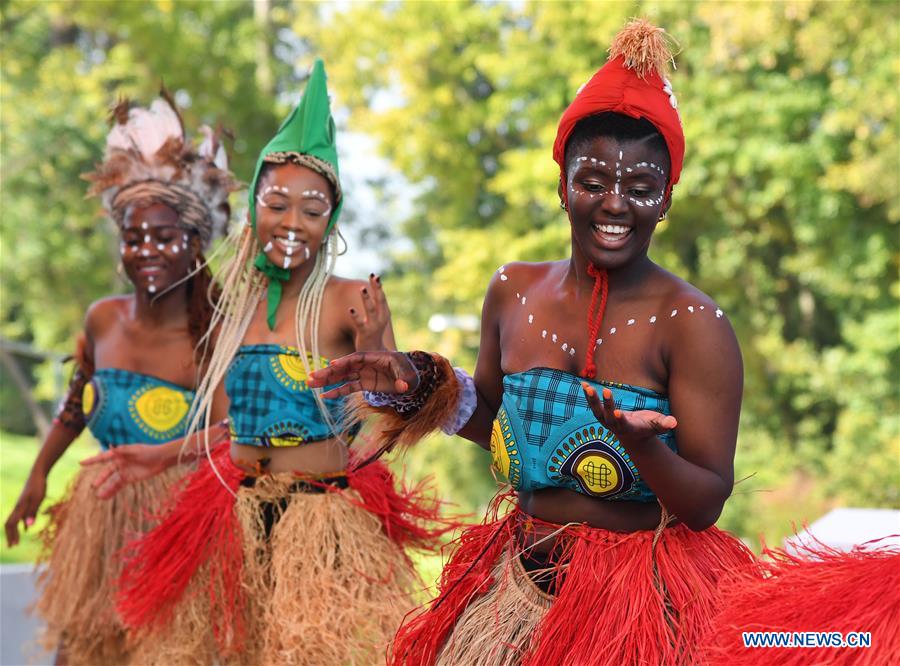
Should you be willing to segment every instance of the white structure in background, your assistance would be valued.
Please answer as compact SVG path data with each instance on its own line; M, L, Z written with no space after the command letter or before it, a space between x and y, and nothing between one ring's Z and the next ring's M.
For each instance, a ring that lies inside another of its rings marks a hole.
M428 322L428 326L429 330L436 333L440 333L449 330L459 330L469 332L475 332L479 330L480 322L478 315L464 315L436 314L431 316Z
M803 544L813 550L819 549L817 542L838 550L846 552L867 542L880 539L870 547L891 547L900 549L900 510L861 508L841 508L833 510L793 536L784 540L785 551L793 555L799 555L798 545Z

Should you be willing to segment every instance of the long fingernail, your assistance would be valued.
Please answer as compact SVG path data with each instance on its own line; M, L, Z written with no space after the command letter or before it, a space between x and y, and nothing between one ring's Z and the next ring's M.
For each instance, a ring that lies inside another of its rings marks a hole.
M30 527L35 521L34 522L34 518L30 517L29 517L25 519L25 525L26 527Z
M618 419L619 418L621 417L622 413L620 410L616 409L615 411L614 409L614 417Z
M608 399L612 397L612 393L609 389L605 388L604 390L603 388L603 395L605 399Z

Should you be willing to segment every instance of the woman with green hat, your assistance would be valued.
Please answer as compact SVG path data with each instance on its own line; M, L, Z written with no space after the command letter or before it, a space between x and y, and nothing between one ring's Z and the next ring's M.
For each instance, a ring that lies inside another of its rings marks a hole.
M223 291L214 318L216 345L199 388L188 436L157 448L139 447L102 454L87 462L107 465L95 486L101 498L205 450L206 459L187 481L156 529L133 545L120 589L118 609L140 646L138 654L148 663L212 662L215 658L250 663L330 664L374 663L412 603L408 594L416 578L405 547L430 547L440 531L427 529L422 520L436 516L437 503L423 500L422 489L397 489L389 470L378 461L359 464L347 447L355 431L345 423L342 400L324 400L306 381L311 372L348 352L394 348L388 306L378 278L372 275L367 283L333 276L340 238L336 225L343 200L324 66L316 60L302 100L261 153L250 189L250 223L232 238L235 254L221 272Z

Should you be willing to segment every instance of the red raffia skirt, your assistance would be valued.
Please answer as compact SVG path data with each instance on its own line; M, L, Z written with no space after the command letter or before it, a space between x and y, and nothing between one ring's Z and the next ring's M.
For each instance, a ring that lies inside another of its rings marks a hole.
M721 610L712 623L707 656L709 663L733 666L760 666L774 664L793 666L812 664L875 666L900 663L900 550L873 541L849 552L841 552L814 541L802 543L797 554L790 554L781 549L765 549L759 564L762 575L748 576L737 575L723 587ZM796 633L818 632L819 637L806 636L800 639L817 641L821 647L745 647L744 632L777 632L783 640L790 636L796 646ZM851 633L866 632L870 640L869 647L858 646L859 637ZM854 641L850 647L836 647L842 641Z
M213 466L205 460L172 502L159 526L131 546L118 597L118 609L135 645L133 663L150 664L373 664L383 661L388 642L405 615L415 605L412 594L419 585L407 548L434 549L440 536L457 525L439 521L438 504L421 484L411 489L398 488L388 468L380 460L346 474L346 488L326 479L287 474L264 475L248 486L245 474L231 462L227 443L213 450Z
M439 597L403 624L390 651L389 664L415 666L458 664L464 666L674 664L702 662L701 646L717 608L720 581L737 571L752 572L755 568L754 556L738 539L714 527L697 533L682 525L653 531L618 533L581 524L555 525L536 520L515 506L504 516L498 511L509 495L496 499L485 522L467 529L461 536L439 582ZM521 536L536 528L555 532L555 546L547 566L555 581L554 596L540 590L519 560Z

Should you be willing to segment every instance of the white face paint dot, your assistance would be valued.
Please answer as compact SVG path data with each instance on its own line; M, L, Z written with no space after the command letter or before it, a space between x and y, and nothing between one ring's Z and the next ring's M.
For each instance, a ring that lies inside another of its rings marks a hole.
M268 252L272 250L273 248L273 244L271 241L267 242L263 249L263 252Z
M147 257L145 256L149 256L149 251L145 248L144 247L141 251L141 255Z
M612 327L610 330L610 334L615 334L617 329L615 328L617 327Z
M569 351L570 356L574 356L576 352L574 347L571 347Z
M508 277L506 275L502 274L500 276L501 281L507 281L508 279Z
M551 338L553 343L557 342L558 338L556 334L552 334Z
M705 306L701 306L703 305L699 306L700 311L701 310L704 310L705 308Z
M596 346L600 346L602 343L602 339L597 339L596 342Z
M151 285L148 286L148 292L152 294L152 293L156 293L157 289L157 287L156 286L151 284Z
M295 239L295 232L293 231L288 231L288 240L289 242L293 242Z
M534 320L533 314L529 314L528 319L528 323L531 324L533 323L533 318Z
M146 245L147 244L151 243L151 238L149 235L145 235L143 241Z
M159 243L158 245L157 243L157 248L159 251L163 251L165 249L165 245L161 243Z
M288 257L292 256L293 250L293 248L288 246L285 249L287 257Z
M544 330L542 332L542 338L546 338L547 336L547 332L548 331Z
M568 349L568 345L567 343L563 343L561 348L562 348L563 351L565 351Z
M694 311L694 307L692 306L688 306L688 308L687 308L690 313L693 313Z
M306 257L307 261L310 257L310 250L308 246L304 246L305 259Z
M516 298L519 299L521 298L521 294L518 292L516 292Z
M502 274L505 270L505 266L501 266L498 270L498 272Z
M655 315L650 317L649 322L652 324L656 322L657 318Z
M670 318L676 316L677 312L677 309L673 309L670 315Z
M142 222L141 225L141 229L146 230L150 227L149 226L147 222Z
M526 297L523 296L521 299L521 304L523 304L523 306L526 302Z
M283 263L283 267L284 269L288 269L290 265L290 257L286 256L284 259Z
M173 244L171 247L171 251L175 254L177 254L179 251L179 247L177 244Z
M724 313L723 312L721 309L716 309L715 314L717 318L718 318L722 317Z
M627 325L630 326L635 324L635 320L634 319L630 319L627 321Z

